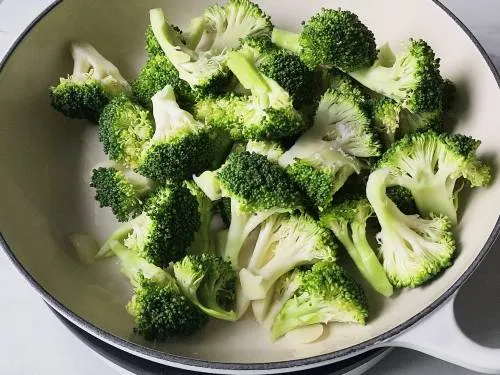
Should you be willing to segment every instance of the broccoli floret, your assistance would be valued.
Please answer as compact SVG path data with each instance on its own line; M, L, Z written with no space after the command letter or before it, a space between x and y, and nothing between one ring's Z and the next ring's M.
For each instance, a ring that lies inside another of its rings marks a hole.
M230 52L227 61L228 66L245 88L251 90L250 97L231 95L219 98L208 98L197 103L194 109L196 117L216 127L227 129L234 140L277 140L299 134L305 129L306 125L303 117L298 111L294 109L292 101L289 95L278 83L259 72L255 65L241 53L235 52Z
M390 66L377 62L371 67L350 72L349 74L363 85L376 92L392 99L412 113L431 112L441 109L442 93L442 85L443 81L440 74L440 64L432 49L425 41L411 39L404 50L396 55L394 64Z
M95 198L101 207L110 207L117 219L122 222L129 220L141 214L145 200L147 199L154 188L155 184L150 180L136 173L131 170L125 169L118 165L108 167L100 167L93 169L90 186L94 188L96 192Z
M204 254L200 255L189 255L173 265L174 274L180 288L186 297L206 314L212 317L219 319L233 321L237 316L235 311L236 289L237 276L230 263L215 255Z
M302 135L289 150L285 152L279 161L280 165L286 167L291 176L320 211L329 205L335 192L339 190L351 174L360 172L363 164L360 158L366 158L380 155L380 143L371 124L371 120L365 106L365 97L361 92L353 87L349 89L345 84L340 92L333 88L326 92L321 99L316 112L313 126Z
M272 34L272 41L281 47L297 52L303 61L312 68L322 65L333 66L343 71L348 72L367 67L373 64L377 57L377 53L374 34L360 21L357 15L349 11L340 9L336 10L323 8L320 12L304 23L301 33L297 34L275 28Z
M97 257L109 255L111 241L122 241L126 246L151 263L159 267L167 267L169 263L183 258L191 245L200 226L200 219L197 200L185 186L169 184L163 187L158 188L152 196L146 202L143 213L139 216L125 224L112 234L99 251Z
M132 299L126 306L127 310L135 319L135 326L134 331L148 340L155 341L163 341L170 337L186 337L202 329L208 322L208 317L194 306L181 292L174 279L164 270L149 263L128 249L117 241L114 241L111 246L113 251L121 261L122 271L130 280L135 289Z
M225 152L230 143L229 137L218 130L214 130L195 120L190 113L181 109L176 101L174 90L171 86L167 86L152 97L153 106L153 113L155 120L155 133L143 148L139 163L138 172L156 181L173 180L181 180L190 178L194 173L198 173L213 166L214 161L220 161L221 153Z
M193 105L195 101L195 95L187 82L179 78L179 74L176 69L164 54L159 54L150 57L140 72L137 78L132 84L133 92L135 97L140 104L146 107L152 107L152 103L151 98L168 84L173 87L180 107L184 109L189 110Z
M390 169L385 168L375 170L370 174L367 185L367 196L374 210L382 230L377 236L380 246L379 250L382 258L385 271L392 284L397 287L416 287L430 280L443 270L451 265L456 249L456 245L453 236L451 219L444 216L433 216L429 219L425 219L417 215L406 215L400 211L394 202L386 196L386 187L390 184L391 174Z
M361 196L352 196L347 198L343 201L332 206L322 213L321 218L321 224L332 230L335 235L343 245L346 250L360 272L363 276L377 292L387 297L392 295L393 289L377 256L367 239L366 226L368 219L374 215L373 209L367 199Z
M153 134L154 126L150 112L141 106L131 101L131 99L123 94L111 100L109 104L105 106L99 119L99 139L103 144L105 153L109 156L110 159L129 168L135 169L138 166L142 151L145 145Z
M397 185L393 186L389 186L386 190L386 194L390 200L394 202L400 211L407 215L418 214L418 210L414 199L412 194L410 190L402 186Z
M455 187L457 180L463 177L474 187L487 185L491 179L490 167L477 159L476 151L481 142L470 137L457 134L441 134L431 131L420 133L412 133L395 143L383 156L378 163L378 168L387 168L391 171L390 185L400 185L410 190L414 198L419 212L425 217L429 217L433 214L443 215L449 218L453 224L457 222L458 191Z
M217 204L218 212L223 222L226 227L229 227L231 223L231 199L226 197L224 197L217 201Z
M276 142L268 141L249 141L246 146L246 151L250 152L254 152L265 156L271 161L277 162L282 155L285 151L280 143Z
M186 185L198 202L198 209L200 220L200 225L195 235L194 239L189 248L189 254L195 254L197 255L207 253L215 253L215 244L211 235L211 226L214 208L214 202L198 187L194 181L186 181Z
M455 103L456 98L457 94L457 89L454 83L449 79L444 79L443 83L442 94L442 108L444 111L448 111L452 109Z
M356 323L364 325L368 316L368 306L364 292L358 284L336 263L321 262L314 265L311 270L304 272L300 279L300 286L292 298L288 300L273 321L271 332L274 341L291 330L312 324L333 322L348 323Z
M225 6L215 5L210 7L205 11L204 16L207 22L207 31L213 41L210 45L210 49L214 50L235 49L240 46L241 39L251 37L270 36L272 29L272 24L269 17L263 12L257 4L247 0L230 0Z
M110 99L120 94L131 95L131 88L129 84L122 76L116 66L102 56L94 47L87 43L73 43L71 47L71 52L74 62L74 68L72 74L67 78L60 78L60 82L55 86L49 88L52 107L69 118L86 119L97 124L100 115L103 109L108 103Z
M228 237L224 253L224 258L231 261L234 268L238 270L238 259L241 248L249 234L261 223L274 213L291 212L302 208L302 197L283 169L276 163L269 160L264 156L257 153L244 152L230 154L227 161L215 175L222 190L222 196L231 198L231 223L229 228Z
M247 268L243 268L239 273L243 292L251 300L263 299L278 279L291 270L300 266L313 264L320 261L334 261L337 248L337 245L330 231L322 227L310 217L305 215L299 216L292 216L285 214L278 214L270 217L262 224L257 241Z

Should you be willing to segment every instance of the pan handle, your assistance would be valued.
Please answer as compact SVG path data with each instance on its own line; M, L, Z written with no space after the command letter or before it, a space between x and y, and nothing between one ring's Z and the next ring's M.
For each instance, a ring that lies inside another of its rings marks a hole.
M500 349L481 346L466 336L458 325L456 319L454 311L454 302L456 295L455 293L440 309L436 311L417 325L398 336L394 339L383 344L385 346L393 346L413 349L471 370L488 374L500 374Z

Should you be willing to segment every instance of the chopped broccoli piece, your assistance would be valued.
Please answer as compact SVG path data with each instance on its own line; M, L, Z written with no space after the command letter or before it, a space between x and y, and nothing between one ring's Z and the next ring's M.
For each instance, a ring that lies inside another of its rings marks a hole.
M288 93L273 80L260 73L257 68L243 53L235 52L228 53L227 64L243 86L251 91L250 97L231 95L219 98L207 98L197 103L194 108L195 116L199 119L213 126L228 130L231 134L232 138L236 140L276 140L300 134L306 127L303 116L294 109L292 101Z
M145 32L145 48L149 58L158 55L163 55L165 54L154 33L151 25L147 25ZM170 25L172 32L178 39L184 43L185 41L183 37L182 32L178 27L174 25Z
M236 289L237 276L230 263L215 255L203 254L201 255L189 255L174 264L173 267L174 274L180 288L186 297L206 314L214 318L231 321L236 320L237 316L235 311Z
M368 201L365 197L354 196L334 205L321 214L321 224L332 230L335 235L343 245L346 250L360 272L363 276L377 292L387 297L392 295L393 289L377 256L367 239L366 226L368 219L374 215L373 209Z
M221 167L216 176L222 191L222 196L231 198L231 221L224 255L225 259L230 260L234 268L238 270L238 259L241 248L249 234L261 223L274 213L292 212L302 208L302 197L283 169L276 163L269 160L262 155L246 151L230 154L225 164Z
M198 202L198 209L200 220L200 225L195 235L194 239L189 248L189 254L194 254L215 253L215 244L211 235L211 226L214 208L214 202L198 187L194 181L187 181L186 185Z
M174 180L181 180L190 178L194 173L198 173L212 167L215 160L219 160L230 144L229 138L219 130L214 130L195 120L190 113L181 109L176 101L174 90L171 86L167 86L152 97L153 111L156 126L154 134L142 150L138 172L154 180L163 181L167 179Z
M310 265L323 260L328 261L334 261L337 245L330 231L322 227L310 217L305 215L299 216L292 216L285 214L278 214L270 217L262 224L257 241L247 268L243 268L239 273L243 292L251 300L264 299L275 282L282 276L294 268L305 265Z
M291 176L320 211L329 205L333 196L342 186L350 175L354 173L359 173L363 165L361 159L380 155L380 143L371 124L371 120L365 107L365 96L353 86L349 88L345 83L340 92L335 89L328 90L321 99L314 120L314 125L301 136L290 149L283 154L279 161L280 165L286 167Z
M167 267L169 263L184 258L200 226L200 219L197 200L185 186L171 184L158 188L155 192L146 202L143 213L131 221L125 224L112 234L100 250L96 257L109 255L111 241L122 241L126 246L151 263L159 267Z
M138 166L143 148L152 135L154 126L150 112L136 103L132 102L129 97L122 95L114 98L103 110L99 120L99 139L103 144L105 152L111 160L133 169Z
M369 177L367 187L367 196L375 212L381 227L381 231L377 237L380 244L379 250L383 260L384 269L392 284L398 287L416 287L430 280L444 269L451 265L456 249L456 245L453 237L452 222L447 216L433 216L429 219L422 218L418 215L406 215L400 211L394 202L386 196L386 187L390 185L391 169L383 168L372 172Z
M181 292L174 279L164 270L149 263L128 249L117 241L113 241L111 246L113 251L121 261L122 271L130 280L135 289L132 299L127 305L127 311L135 318L135 326L134 331L148 340L155 341L163 341L170 337L186 337L202 329L208 322L208 317L196 308Z
M404 50L397 55L394 63L391 67L376 61L372 67L370 67L350 72L349 74L363 85L376 92L392 99L412 113L431 112L441 109L442 89L442 79L440 73L440 64L432 49L425 41L411 39Z
M374 34L360 21L357 15L349 11L340 9L336 10L323 8L320 12L304 22L302 32L297 34L275 28L272 34L272 41L281 47L298 53L303 61L312 68L322 65L333 66L343 71L348 72L367 67L373 64L377 57L377 53Z
M152 103L151 98L168 84L173 87L180 107L184 109L189 110L193 105L195 101L195 95L187 82L179 78L179 73L166 56L162 54L158 54L150 57L140 72L138 77L132 84L133 92L135 97L140 104L148 108L152 107Z
M387 168L391 171L390 185L400 185L410 190L414 198L419 212L425 217L429 217L433 214L447 216L453 224L457 222L458 191L455 189L456 181L462 177L468 180L473 187L487 185L491 179L490 167L477 159L476 151L481 142L470 137L458 134L441 134L431 131L420 133L412 133L397 142L386 152L378 163L378 168Z
M69 118L86 119L97 124L100 115L103 109L113 97L122 94L131 95L131 88L129 84L122 76L116 66L102 56L94 47L87 43L73 43L71 47L71 52L74 62L74 68L72 74L67 78L60 78L60 82L56 86L50 87L50 95L52 107Z
M311 270L304 272L300 279L300 285L293 297L288 300L273 321L271 333L272 338L276 340L288 332L299 327L320 323L336 322L365 324L368 314L368 306L364 292L358 284L336 263L320 262L313 266Z
M108 167L101 167L93 169L90 186L94 188L96 192L95 198L101 207L110 207L117 219L122 222L129 220L141 214L145 200L149 197L155 185L152 181L136 173L131 170L125 169L118 165Z
M283 147L278 142L266 141L249 141L246 146L246 151L250 152L254 152L265 156L271 161L277 162L284 152Z

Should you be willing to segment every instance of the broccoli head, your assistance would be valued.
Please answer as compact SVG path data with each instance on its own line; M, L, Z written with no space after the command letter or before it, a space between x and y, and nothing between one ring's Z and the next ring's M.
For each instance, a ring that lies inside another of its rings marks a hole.
M432 112L440 109L442 104L442 86L443 80L440 74L440 63L432 49L425 41L410 39L404 50L397 54L393 66L388 66L376 61L373 66L353 71L348 73L363 85L376 92L392 99L412 113Z
M122 76L116 66L102 56L94 47L87 43L73 43L71 47L71 51L74 62L74 68L72 74L67 78L60 78L60 82L55 86L51 87L49 92L53 108L70 118L86 119L97 124L100 115L103 109L113 97L122 94L131 95L131 88L129 84Z
M294 295L286 302L273 321L271 332L272 338L276 340L291 330L308 325L333 322L346 323L356 323L364 325L368 316L368 306L365 295L361 287L337 264L328 262L318 262L309 271L304 271L300 279L300 285Z
M452 230L452 221L446 216L433 216L429 219L425 219L417 215L406 215L400 211L396 205L386 194L386 187L390 184L391 170L387 168L374 170L370 175L367 184L367 196L374 210L382 230L377 236L380 246L379 250L382 258L385 271L392 284L398 287L416 287L430 280L443 270L451 265L456 250L456 246Z
M141 106L135 103L128 97L124 95L120 95L111 100L109 104L105 106L100 117L98 134L100 140L104 146L104 150L110 159L129 168L135 169L138 166L144 146L153 134L154 126L150 112Z
M177 282L184 295L207 315L219 319L233 321L237 316L235 311L236 289L237 276L230 263L215 255L205 254L199 255L189 255L174 264L173 269Z
M320 65L327 66L332 66L346 72L354 71L372 65L376 59L377 53L374 34L359 19L357 15L346 10L323 9L303 24L303 28L300 34L296 34L275 28L272 34L273 42L282 47L298 53L303 61L313 69Z
M96 192L95 198L101 207L110 207L117 219L122 222L132 219L142 213L144 203L154 188L154 183L150 180L136 173L131 170L125 169L118 165L109 167L100 167L93 169L90 186L94 188Z
M485 186L491 181L490 167L478 160L475 153L481 142L470 137L458 134L439 134L433 131L428 131L421 133L413 133L406 136L391 147L378 162L378 168L385 168L391 170L390 185L400 185L411 191L419 211L424 217L429 217L433 214L447 216L453 224L457 222L458 191L455 187L458 179L463 178L469 181L471 186Z
M310 265L322 261L334 261L337 245L330 231L322 227L313 219L307 215L295 216L284 214L278 214L270 217L262 224L257 241L247 268L243 268L239 273L243 292L250 300L257 300L265 298L275 282L282 276L294 268L305 265Z

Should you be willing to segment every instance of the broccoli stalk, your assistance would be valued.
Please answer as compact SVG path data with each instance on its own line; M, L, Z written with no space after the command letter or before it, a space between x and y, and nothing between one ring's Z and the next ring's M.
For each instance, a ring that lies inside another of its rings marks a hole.
M240 273L243 291L250 300L264 299L274 283L283 275L294 268L304 265L313 264L319 261L334 261L337 246L330 232L316 223L312 218L305 216L272 215L263 225L248 268L243 268ZM267 262L262 261L269 258Z
M170 337L184 337L192 334L203 328L208 322L208 317L194 306L181 292L174 279L164 270L149 263L125 247L117 241L112 241L111 246L112 250L120 260L122 272L129 278L134 288L133 297L126 307L128 313L134 317L135 323L134 331L140 334L149 341L163 341Z
M375 290L386 297L392 296L393 288L389 281L381 264L367 239L366 228L366 222L374 213L367 198L346 198L344 201L331 207L321 215L321 223L332 230L335 235L343 245L354 262L359 271Z
M173 265L173 269L177 282L185 296L194 304L209 316L219 319L233 321L238 317L235 311L236 275L229 262L225 262L218 256L206 254L200 255L190 255Z
M198 202L198 208L200 219L200 225L195 235L194 239L189 248L189 254L200 255L206 253L215 253L215 245L214 240L211 235L211 228L214 206L214 202L208 197L205 194L193 181L187 181L186 185Z
M74 62L74 66L72 74L67 78L60 78L59 84L50 88L50 94L52 106L66 116L72 118L86 119L96 123L105 105L114 97L123 94L130 96L131 92L131 88L129 84L122 76L116 66L106 59L91 45L87 43L73 43L71 47L71 51Z
M435 216L430 219L424 219L417 215L406 215L401 212L393 201L386 196L386 188L390 180L390 169L385 168L373 171L369 176L366 193L369 200L375 212L381 227L381 231L377 237L380 244L380 253L383 259L383 266L392 284L398 287L416 287L431 279L441 271L451 265L456 248L455 242L453 237L451 220L444 216Z

